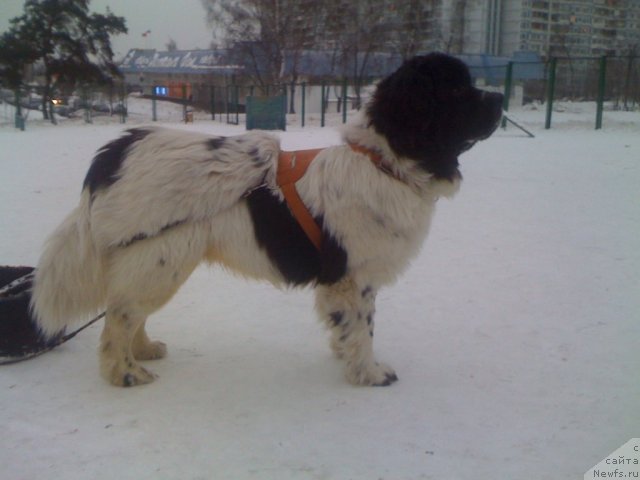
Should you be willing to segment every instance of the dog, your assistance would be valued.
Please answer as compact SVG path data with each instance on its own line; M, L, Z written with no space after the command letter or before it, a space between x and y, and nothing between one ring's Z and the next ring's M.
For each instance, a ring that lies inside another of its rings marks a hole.
M103 377L116 386L146 385L156 377L138 362L161 358L168 352L164 343L150 340L144 327L148 316L165 304L202 261L223 265L244 276L265 279L277 286L314 286L316 311L331 333L331 349L344 363L347 380L356 385L388 386L399 378L391 367L376 360L373 351L375 300L378 289L393 282L418 252L426 236L437 198L454 196L460 185L459 155L494 132L502 116L502 95L475 89L465 63L444 54L436 53L411 58L378 84L370 100L354 120L343 128L344 145L329 147L318 153L294 188L321 231L321 244L314 246L292 214L276 181L277 160L281 152L277 136L256 130L238 136L222 137L151 127L135 128L98 150L85 178L79 204L48 238L36 270L31 305L33 316L44 336L55 336L70 323L107 308L99 349L100 370Z

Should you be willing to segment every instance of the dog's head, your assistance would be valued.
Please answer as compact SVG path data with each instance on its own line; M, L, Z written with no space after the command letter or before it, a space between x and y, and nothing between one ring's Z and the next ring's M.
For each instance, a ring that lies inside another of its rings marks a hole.
M458 155L468 149L477 141L487 138L497 127L501 118L503 95L482 91L474 87L467 66L461 61L445 54L433 53L428 55L415 57L407 61L395 72L380 82L367 109L370 123L378 133L384 136L396 154L416 160L426 170L440 178L452 179L458 175Z

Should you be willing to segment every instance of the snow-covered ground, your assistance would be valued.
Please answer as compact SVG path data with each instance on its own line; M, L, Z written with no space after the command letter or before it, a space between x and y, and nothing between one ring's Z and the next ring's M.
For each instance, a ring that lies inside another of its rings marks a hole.
M119 390L98 377L96 350L101 326L95 325L65 345L34 360L0 368L0 478L19 479L367 479L574 479L640 432L640 113L605 112L605 129L593 131L593 106L576 104L554 116L554 130L543 131L544 109L514 112L537 135L533 140L509 126L461 157L465 181L457 198L441 201L425 248L398 284L379 293L375 343L378 356L395 367L401 380L389 388L355 388L344 381L340 364L330 355L326 333L314 317L312 291L279 291L268 285L248 282L214 268L200 267L175 298L149 322L151 334L169 343L170 356L148 365L160 378L152 385ZM34 265L44 238L77 202L83 177L95 150L127 127L97 118L92 125L69 119L54 127L35 120L35 111L23 133L10 127L10 112L0 131L0 263ZM281 135L285 148L316 147L340 142L336 129L299 128L296 120ZM206 120L206 114L193 124L173 126L218 134L241 133L244 128ZM148 104L129 126L145 120Z

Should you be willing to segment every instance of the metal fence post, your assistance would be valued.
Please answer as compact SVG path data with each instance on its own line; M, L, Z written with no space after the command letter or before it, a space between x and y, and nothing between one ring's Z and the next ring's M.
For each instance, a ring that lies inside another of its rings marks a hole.
M321 84L321 127L325 127L325 106L326 108L325 101L325 90L326 88L324 80L323 80Z
M187 111L187 88L186 84L183 83L181 86L182 99L183 107L183 120L186 124L188 122Z
M306 99L305 101L306 93L306 83L302 81L301 88L301 126L304 127L305 125L305 107Z
M283 97L285 117L286 119L286 115L289 110L288 108L289 102L289 94L288 87L287 83L283 83L281 86L281 94ZM292 88L291 95L293 95L293 90Z
M125 124L128 113L128 107L127 96L126 85L123 81L122 86L120 94L120 123Z
M509 109L509 104L512 87L513 71L513 67L514 63L511 61L509 61L506 68L505 79L504 93L503 100L503 109L506 113ZM506 118L502 118L502 128L506 128Z
M227 84L224 89L224 110L227 117L227 123L231 123L229 120L229 89L230 85L228 84Z
M215 121L216 117L216 89L215 85L211 85L209 89L209 99L211 102L211 120Z
M551 120L555 88L556 74L557 61L557 57L551 57L550 62L549 69L550 69L549 73L547 95L547 104L545 124L545 129L550 129L551 125Z
M347 117L347 79L345 78L343 79L342 92L342 124L346 123Z
M152 85L152 121L157 121L157 117L156 92L156 87Z
M233 96L232 100L235 106L235 121L231 123L238 125L239 125L239 85L238 85L234 83L233 88L232 94Z
M598 86L597 103L596 120L595 129L597 130L602 128L603 106L605 93L606 79L606 73L607 59L606 55L600 58L599 69L599 77Z

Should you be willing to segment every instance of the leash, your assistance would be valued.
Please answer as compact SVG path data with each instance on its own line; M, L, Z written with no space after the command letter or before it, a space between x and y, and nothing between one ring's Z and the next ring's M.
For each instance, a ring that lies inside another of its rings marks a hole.
M3 298L9 296L13 290L17 289L27 282L31 282L35 274L32 270L31 272L20 277L10 282L1 288L0 289L0 298Z
M47 352L71 339L84 330L105 316L105 311L75 330L67 334L62 333L50 339L43 339L29 314L29 305L23 303L29 296L34 275L33 271L8 283L0 288L0 301L9 307L7 312L2 309L3 313L16 313L11 307L11 302L15 302L14 306L19 308L23 307L27 310L12 318L0 318L0 321L7 322L2 327L3 338L0 339L0 365L12 364L33 358Z

